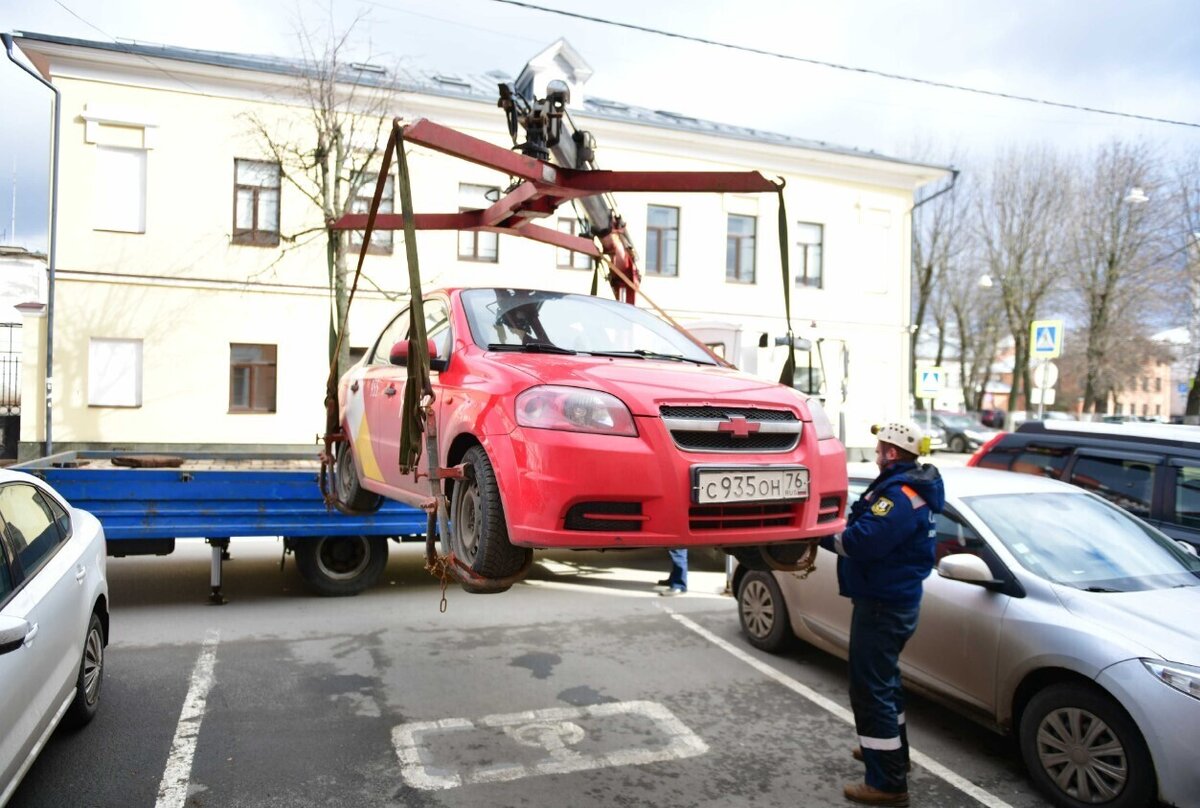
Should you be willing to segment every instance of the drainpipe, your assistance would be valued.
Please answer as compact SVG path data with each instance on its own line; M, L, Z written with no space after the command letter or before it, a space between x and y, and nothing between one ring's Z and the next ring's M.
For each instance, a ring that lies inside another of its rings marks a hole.
M951 169L951 175L949 184L935 193L913 204L910 210L910 276L913 268L912 262L915 261L917 233L916 222L916 210L923 205L954 189L960 173L960 169ZM908 391L908 398L911 402L913 396L913 386L916 364L916 341L912 338L915 332L910 330L910 353L906 387ZM934 407L931 401L926 408L931 411ZM911 282L910 285L910 307L909 311L911 316ZM912 324L916 327L920 324Z
M16 59L13 52L13 39L10 33L2 33L0 37L10 60L51 91L54 95L53 110L53 121L52 164L50 197L51 201L48 257L46 366L45 385L45 431L44 456L53 454L52 425L54 310L58 188L60 114L60 92L38 73Z

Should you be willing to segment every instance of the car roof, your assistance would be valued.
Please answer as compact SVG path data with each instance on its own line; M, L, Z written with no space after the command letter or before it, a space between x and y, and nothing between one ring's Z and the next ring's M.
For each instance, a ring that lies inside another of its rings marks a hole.
M956 467L939 468L948 500L960 499L966 497L994 494L1066 493L1081 494L1083 490L1073 485L1040 476L984 468ZM865 476L865 470L851 467L848 474L854 480L870 482L875 476ZM855 466L864 464L851 464Z
M1023 434L1034 433L1070 435L1086 435L1108 439L1125 440L1139 440L1157 442L1169 442L1177 445L1182 443L1200 445L1200 426L1133 422L1117 424L1097 422L1065 421L1029 421L1021 424L1016 431Z

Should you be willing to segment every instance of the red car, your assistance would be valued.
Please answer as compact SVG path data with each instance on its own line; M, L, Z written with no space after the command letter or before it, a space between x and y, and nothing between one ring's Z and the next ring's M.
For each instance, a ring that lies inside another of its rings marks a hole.
M435 352L432 361L441 467L465 464L465 479L449 484L450 548L481 577L500 580L519 572L528 548L590 548L720 546L755 568L764 568L763 552L777 562L794 562L812 539L842 530L847 484L844 450L816 399L720 365L680 331L633 305L591 296L542 291L482 288L431 292L424 301L427 334ZM407 308L388 324L367 354L339 380L341 424L350 444L337 443L334 488L342 505L368 511L385 496L415 505L428 498L428 480L399 472L398 457L409 321Z

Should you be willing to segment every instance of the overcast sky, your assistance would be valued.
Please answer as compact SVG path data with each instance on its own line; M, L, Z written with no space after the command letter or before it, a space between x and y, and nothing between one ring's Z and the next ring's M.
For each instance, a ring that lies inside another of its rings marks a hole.
M1200 150L1200 128L1146 122L983 96L699 44L486 0L337 0L331 3L289 0L0 0L0 28L105 41L123 39L213 50L271 55L296 55L296 28L344 30L359 11L367 17L358 27L361 58L449 72L483 72L499 68L515 75L530 57L563 36L594 69L589 95L904 157L946 163L952 150L979 159L1006 145L1044 141L1079 152L1111 137L1152 140L1169 152ZM805 2L798 0L606 0L530 0L531 4L814 60L1084 106L1200 124L1200 17L1195 0L1015 0L989 4L944 0ZM46 249L50 93L5 58L0 61L0 242ZM11 206L14 185L17 197L15 230Z

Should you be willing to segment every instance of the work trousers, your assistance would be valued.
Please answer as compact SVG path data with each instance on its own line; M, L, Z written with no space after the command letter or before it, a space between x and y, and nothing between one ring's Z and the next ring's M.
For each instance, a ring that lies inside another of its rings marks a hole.
M668 550L671 562L671 569L668 578L668 583L670 587L686 591L688 587L687 578L688 554L687 548L676 548Z
M904 721L904 701L899 669L899 655L917 626L919 606L905 607L856 598L853 602L849 655L850 679L850 699L866 771L866 784L886 792L906 792L909 751Z

